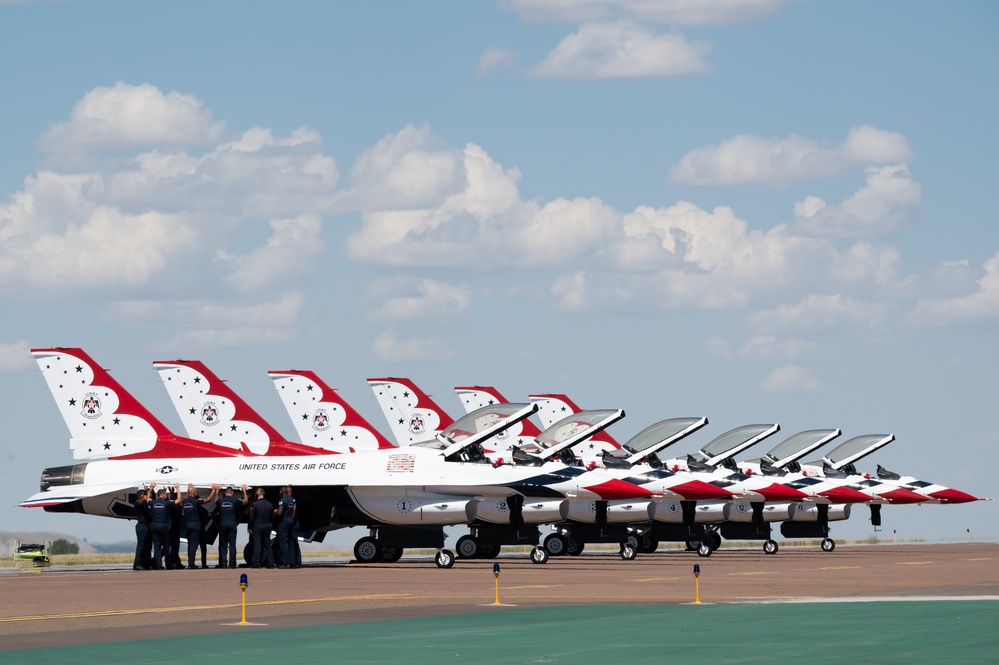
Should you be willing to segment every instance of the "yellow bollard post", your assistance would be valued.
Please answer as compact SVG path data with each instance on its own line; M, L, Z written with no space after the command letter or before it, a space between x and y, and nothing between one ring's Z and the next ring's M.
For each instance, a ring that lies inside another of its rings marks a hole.
M499 587L498 582L500 571L500 563L494 563L493 570L495 578L495 600L494 605L500 605L499 596Z
M242 603L241 624L247 624L246 615L246 590L248 586L248 579L246 573L240 575L240 585L242 596Z
M695 590L695 599L694 604L701 604L699 597L699 580L700 568L698 564L694 564Z

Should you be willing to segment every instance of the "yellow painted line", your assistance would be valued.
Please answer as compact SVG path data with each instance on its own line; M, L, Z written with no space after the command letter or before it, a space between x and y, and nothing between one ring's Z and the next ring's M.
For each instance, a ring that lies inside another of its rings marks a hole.
M33 615L6 617L0 617L0 623L56 619L85 618L147 614L152 613L165 613L183 611L236 608L241 607L241 603L224 603L218 604L155 608L141 608L41 615ZM378 600L411 598L412 594L374 594L370 595L344 596L317 598L277 600L248 602L247 607L256 607L307 603L361 600Z
M525 585L521 586L503 587L508 590L531 589L535 589L554 588L563 587L566 585Z
M821 567L820 570L837 570L858 569L864 566L830 566L828 567Z
M659 582L674 581L687 578L677 576L675 577L660 577L644 578L626 579L621 581L625 582L640 583L655 582Z
M937 562L929 561L925 561L921 562L915 561L913 562L897 562L896 565L929 565Z
M974 558L964 559L967 561L985 561L992 560L992 557L983 557L981 558Z
M779 574L775 571L753 571L749 572L728 573L728 575L733 576L745 576L768 575L774 575Z

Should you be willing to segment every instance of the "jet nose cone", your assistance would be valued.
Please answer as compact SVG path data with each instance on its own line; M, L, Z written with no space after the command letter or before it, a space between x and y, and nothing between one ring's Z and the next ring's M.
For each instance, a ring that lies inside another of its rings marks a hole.
M654 493L642 487L629 482L617 479L610 479L606 481L595 485L585 486L584 489L594 493L606 500L646 498L655 496Z
M755 489L751 491L763 496L766 501L794 501L806 498L808 495L794 488L783 485L778 483L774 483L767 487Z
M870 501L871 497L868 495L853 489L846 487L836 487L828 490L818 492L819 496L827 497L833 503L857 503Z
M725 489L699 480L691 480L691 481L670 487L669 491L677 493L687 500L704 500L727 499L733 497L732 493Z
M949 488L933 492L928 495L945 503L962 503L980 500L978 498L959 490Z
M907 504L920 503L928 501L928 497L924 496L902 488L897 488L884 492L876 492L877 495L887 500L893 504Z

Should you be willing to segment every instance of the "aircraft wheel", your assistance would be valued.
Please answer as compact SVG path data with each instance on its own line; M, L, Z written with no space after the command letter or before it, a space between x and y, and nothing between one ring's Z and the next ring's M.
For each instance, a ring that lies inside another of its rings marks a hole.
M566 553L567 547L567 539L559 534L551 534L544 539L544 548L549 555L554 556L560 556Z
M626 543L622 545L620 552L620 557L624 560L628 561L633 560L637 557L637 549L633 547L629 544Z
M567 543L566 553L570 556L579 556L583 552L585 544L581 542L577 542L573 539L569 539Z
M382 562L387 563L394 563L400 560L403 554L404 548L400 547L383 547L381 557Z
M821 547L822 551L827 552L832 552L835 548L835 542L829 538L824 538L821 543Z
M468 535L460 537L456 544L456 552L458 557L464 559L472 559L480 556L480 546L478 541L475 537Z
M639 553L653 553L657 551L659 544L658 540L650 537L646 537L641 539L639 548L638 549Z
M716 550L719 549L722 543L722 538L718 532L709 532L707 540L712 550Z
M700 543L697 549L698 556L703 557L708 557L712 555L713 550L708 544L704 543Z
M480 544L480 557L484 559L495 559L499 554L502 546L491 544Z
M456 558L454 553L446 549L442 549L437 554L435 558L435 562L438 568L449 568L453 567Z
M246 544L243 549L243 555L244 561L247 566L252 565L253 549L252 538Z
M625 538L622 543L622 547L627 546L637 551L639 547L639 538L634 534L628 534Z
M549 558L549 554L545 547L537 546L532 550L530 557L533 564L543 564L547 562Z
M354 555L356 560L361 563L370 563L381 560L382 555L382 549L380 544L375 538L369 537L363 537L356 542L354 549Z
M768 555L772 555L777 553L779 548L778 543L773 540L768 540L764 542L763 548L763 552Z
M697 551L700 545L700 541L689 540L685 542L686 551Z

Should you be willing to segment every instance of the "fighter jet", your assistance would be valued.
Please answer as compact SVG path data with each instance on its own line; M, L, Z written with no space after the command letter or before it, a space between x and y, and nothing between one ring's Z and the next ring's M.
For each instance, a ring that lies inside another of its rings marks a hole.
M381 523L411 525L468 523L474 518L480 497L540 496L563 497L552 485L571 486L566 478L531 469L475 462L477 446L537 410L530 404L511 405L476 417L482 428L467 426L468 436L437 447L418 446L402 451L393 448L346 454L269 455L255 453L241 445L241 449L175 436L83 350L76 348L49 348L31 350L71 433L70 447L80 464L43 470L40 491L19 505L52 511L84 513L123 518L135 517L131 505L136 489L148 484L191 484L205 493L214 483L263 487L274 493L281 485L294 484L301 530L318 534L346 526ZM645 496L651 493L614 481L603 490ZM439 567L452 567L455 556L441 544L435 560ZM364 551L378 554L379 543L364 542ZM585 496L594 496L586 486L575 488Z

